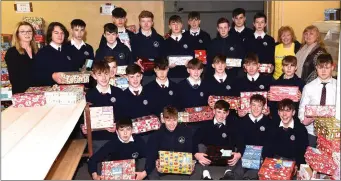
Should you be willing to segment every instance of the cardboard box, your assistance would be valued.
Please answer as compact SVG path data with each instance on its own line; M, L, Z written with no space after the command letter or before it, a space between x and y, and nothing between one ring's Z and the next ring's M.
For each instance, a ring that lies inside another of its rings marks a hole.
M207 59L206 50L195 50L195 58L200 59L198 60L202 61L203 64L207 64Z
M173 56L168 56L167 58L169 61L169 65L173 64L178 65L186 65L188 61L189 61L194 58L192 57L194 56L188 56L184 55L184 56L179 55L175 55Z
M240 99L239 97L231 96L216 96L213 95L209 96L208 100L208 104L212 109L214 108L214 104L219 100L224 100L230 104L230 109L237 110L239 109L240 105Z
M202 107L185 108L185 111L189 113L189 122L195 122L211 120L214 118L214 114L212 109L208 106L200 106Z
M263 91L258 91L260 92L240 92L240 109L237 111L243 111L250 112L251 110L250 99L252 95L259 94L263 96L267 101L267 92ZM267 103L266 103L262 112L264 113L269 111L269 107L267 105Z
M270 86L270 91L273 95L272 99L268 99L271 101L280 101L284 99L288 98L294 101L294 102L298 102L300 100L297 97L297 96L299 92L299 87L297 86Z
M227 58L226 61L226 65L229 67L242 67L242 59L231 58Z
M309 118L322 117L328 118L329 117L334 117L336 113L336 107L331 105L322 106L318 105L306 105L305 108L305 117Z
M178 112L178 122L189 122L189 113L187 112ZM164 123L163 114L163 113L160 114L161 122Z
M181 152L165 151L159 151L159 153L160 167L162 171L161 173L183 174L189 175L192 174L192 170L194 169L195 163L192 159L192 153Z
M17 93L12 96L12 100L13 106L14 108L23 107L35 107L44 106L46 103L46 98L43 93Z
M138 118L132 120L133 124L133 134L145 133L146 132L157 130L161 127L161 124L158 117L154 115L149 115L151 116L145 116Z
M272 64L260 64L259 68L259 72L262 73L272 73L271 68Z
M306 161L310 166L313 170L321 173L330 175L334 174L337 168L337 166L334 162L332 157L317 149L316 148L308 147L304 156Z
M90 112L91 128L93 130L102 130L106 128L111 128L115 126L114 123L114 116L113 107L111 106L107 106L103 107L91 107L89 108ZM86 114L84 114L84 124L86 128Z
M242 159L242 166L243 168L254 169L258 170L260 168L262 160L262 151L263 147L262 146L246 145L246 146Z
M76 84L85 83L89 83L90 72L63 72L61 75L62 79L64 79L65 80L61 83L64 84Z
M102 162L101 180L135 180L135 160L133 159L128 159L130 160L111 161L106 162Z
M265 158L265 159L258 173L259 179L262 180L291 180L295 171L295 161L291 161L278 159L270 158Z
M126 74L126 70L127 66L117 66L117 70L116 74L119 75L125 75Z

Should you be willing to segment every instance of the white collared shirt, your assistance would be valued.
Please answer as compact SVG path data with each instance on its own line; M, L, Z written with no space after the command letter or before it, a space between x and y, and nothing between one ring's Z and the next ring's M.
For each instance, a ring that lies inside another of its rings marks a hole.
M99 92L104 94L108 93L111 94L111 89L110 84L106 90L101 92L101 89L99 85L97 85L96 88Z
M117 41L116 40L112 46L107 43L107 46L113 50L117 45Z
M322 82L320 78L317 78L312 81L304 86L302 93L302 95L299 107L299 111L298 116L301 121L303 121L305 116L305 106L308 105L320 105L321 96L322 92L323 85L321 84ZM335 105L336 103L336 97L337 83L336 79L332 78L324 82L329 82L326 86L326 105ZM306 126L308 133L308 134L315 135L314 132L314 128L313 124L309 124L311 125Z
M144 36L148 37L151 36L152 32L152 30L147 31L143 31L141 28L141 32Z
M118 32L119 34L122 33L126 33L126 28L118 28Z
M140 95L142 91L143 88L140 84L140 87L136 89L132 88L134 87L129 86L129 89L134 96L135 94L134 90L135 91L138 91L139 96Z
M266 35L264 31L263 32L259 34L256 32L254 32L254 35L257 40L258 35L259 36L263 37L261 38L263 39L265 35Z
M252 81L252 79L253 77L255 82L259 77L261 75L257 72L255 75L251 76L248 74L247 75L248 80Z
M190 77L187 78L187 79L192 86L195 86L193 85L198 84L200 87L201 81L201 79L200 79L197 81L196 81Z
M126 143L133 142L134 142L134 140L132 136L128 139L130 140ZM117 135L118 139L123 143L125 143L120 137L118 133Z
M75 41L73 40L75 39L71 39L71 45L75 46L79 51L83 45L86 45L84 41L82 40L81 44L79 45L77 45Z
M214 125L218 123L219 125L221 122L218 122L216 118L214 118L214 119ZM225 119L223 123L222 121L222 124L225 125L226 125L226 121Z
M226 79L227 78L227 74L225 72L222 77L220 77L216 74L214 74L215 79L219 82L220 82L220 79L223 79L223 83Z
M242 28L237 29L236 25L234 28L236 32L241 33L245 28L245 26L240 27Z
M292 119L288 126L288 128L290 128L294 129L294 120ZM284 125L282 121L281 120L279 127L284 127Z
M256 122L254 121L258 121L257 122L263 118L263 114L261 114L258 118L254 117L250 112L249 117L255 124Z
M190 30L190 34L193 36L198 36L200 33L200 28L197 28L199 29L195 31L191 29ZM196 33L196 35L193 34Z
M156 78L156 81L159 86L162 87L161 85L163 85L168 88L169 86L169 82L168 77L165 83L161 83L160 79L159 81L158 78Z
M60 49L61 50L62 45L58 45L56 44L52 41L51 40L50 44L54 49L58 50L59 47Z
M178 40L176 41L180 41L182 37L182 34L180 34L177 36L176 36L172 34L171 37L172 39L176 40L176 37L178 37Z

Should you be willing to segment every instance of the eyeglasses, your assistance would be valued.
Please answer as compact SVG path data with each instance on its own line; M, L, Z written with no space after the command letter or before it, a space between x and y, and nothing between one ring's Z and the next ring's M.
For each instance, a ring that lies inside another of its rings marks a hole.
M30 31L19 31L20 34L24 35L29 34L30 35L34 32Z

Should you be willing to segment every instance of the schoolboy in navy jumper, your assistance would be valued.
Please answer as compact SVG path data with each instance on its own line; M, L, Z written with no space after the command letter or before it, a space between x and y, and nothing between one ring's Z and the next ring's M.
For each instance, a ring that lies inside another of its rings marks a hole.
M303 124L301 124L299 120L294 118L295 112L294 102L290 99L284 99L278 103L278 113L281 120L271 131L271 136L268 138L271 138L270 149L270 155L266 155L269 157L282 157L296 161L296 165L299 167L300 164L304 164L305 160L304 155L309 143L308 142L308 134Z
M91 45L88 44L83 41L85 32L86 24L83 20L79 19L74 19L71 23L71 34L72 36L71 40L67 44L68 51L70 51L71 57L73 60L74 65L76 69L82 68L87 58L88 59L94 60L94 51Z
M255 29L254 36L251 37L253 38L247 39L246 45L247 43L247 51L248 53L252 52L257 54L259 58L259 63L262 64L272 64L271 70L272 69L273 71L275 63L274 61L275 43L274 38L266 34L265 31L267 20L267 16L263 13L260 12L255 14L253 24Z
M282 61L282 69L283 73L278 79L274 81L271 85L276 86L297 86L299 89L299 93L296 95L298 99L299 100L300 100L301 96L305 82L295 74L295 73L297 69L297 58L294 56L285 56L283 60ZM276 104L279 102L270 101L268 102L270 109L271 107L272 118L277 117L278 119L277 109L278 105ZM294 102L295 106L295 111L298 113L299 106L299 102ZM272 95L269 91L268 94L268 98L271 99ZM296 114L294 118L297 118L298 114Z
M116 7L112 12L112 16L113 24L115 24L118 28L118 37L120 41L120 35L125 34L127 34L130 41L130 45L132 43L132 39L134 35L134 33L130 31L125 28L127 20L126 15L127 17L127 13L123 8L119 7ZM105 46L107 41L104 35L102 35L99 47ZM126 45L129 49L129 44L127 45L126 43Z
M210 173L214 169L220 172L220 176L222 180L237 179L241 179L243 175L243 170L241 166L241 161L240 159L242 155L244 147L242 137L239 136L238 130L238 126L237 122L234 118L230 117L228 119L230 104L222 100L220 100L215 103L214 108L214 112L215 116L213 120L205 122L206 125L197 130L194 137L193 136L194 141L193 148L195 155L194 155L198 162L195 174L203 174L204 180L212 180ZM211 162L207 157L207 153L203 153L206 146L213 146L224 147L224 149L232 150L232 157L227 163L226 167L216 166L210 166ZM199 150L199 144L204 144L203 150Z
M167 75L169 70L169 66L168 68L169 63L167 59L162 58L160 58L155 59L155 66L154 70L157 78L147 85L145 87L147 93L150 101L151 109L153 113L153 114L158 115L162 112L164 107L168 105L172 106L176 106L176 98L178 90L177 88L177 84L172 81L168 79Z
M261 95L256 94L256 95L251 96L250 101L251 112L247 114L242 115L241 112L238 112L239 116L242 116L239 121L239 130L243 136L242 135L244 145L250 145L263 146L262 154L264 159L267 154L267 147L269 144L269 133L273 126L272 120L271 120L266 116L262 113L262 111L266 103L266 99ZM250 180L258 180L258 170L248 169L244 168L244 174L243 179Z
M259 64L258 56L257 55L253 53L249 53L246 57L244 61L244 69L246 70L246 74L242 77L237 80L239 89L238 92L244 92L263 91L268 91L272 80L271 76L267 76L263 75L258 72Z
M91 103L90 107L95 107L112 106L114 111L114 120L118 120L123 117L121 112L122 108L121 102L123 101L123 93L121 89L114 87L109 84L110 74L110 68L108 64L103 61L99 61L94 63L92 71L94 71L92 75L94 79L97 83L96 87L89 89L86 94L86 102ZM102 131L96 131L92 132L93 145L93 149L94 153L99 150L99 148L103 146L107 141L111 139L112 133L116 130L113 128L109 128ZM86 133L85 128L86 127L82 126L82 130L85 135Z
M188 180L191 176L187 175L173 174L164 174L157 171L156 165L159 161L159 157L158 152L161 151L167 151L182 152L193 153L192 142L192 135L190 130L186 126L178 122L178 113L177 109L173 107L168 106L163 109L164 122L159 130L153 133L150 138L147 145L148 150L147 151L147 160L146 169L148 176L149 180L172 179L178 180L180 179L184 179Z
M164 57L178 55L189 56L193 56L194 58L194 50L189 37L182 33L182 26L183 26L182 22L181 17L177 15L174 15L169 18L169 29L171 29L171 33L170 37L167 38L164 43L163 53ZM170 79L177 83L185 78L187 75L185 66L177 66L173 64L171 66L170 64L169 77Z
M244 49L242 45L242 44L237 37L229 36L230 23L229 22L226 18L220 18L217 22L217 30L218 32L217 37L212 40L208 50L207 57L207 71L208 75L212 75L214 72L211 65L212 65L214 57L217 55L224 55L228 58L232 58L241 59L241 61L244 57ZM242 69L237 67L232 67L234 68L229 67L229 72L231 72L231 76L237 76L238 70Z
M239 38L243 45L244 51L246 48L246 40L253 36L254 30L251 29L245 26L246 16L246 14L245 9L241 8L237 8L232 11L232 18L233 22L232 27L229 32L230 36Z
M78 69L73 66L74 64L70 54L65 45L68 39L69 33L63 24L57 22L53 22L49 24L46 35L46 40L48 45L39 50L36 55L35 60L32 67L32 71L34 83L35 86L51 86L56 83L62 83L61 72L78 71Z
M193 11L188 14L188 20L189 30L184 32L185 35L190 37L190 40L194 50L207 50L211 40L211 38L209 34L200 28L200 24L201 22L200 17L200 13L195 11Z
M99 47L96 52L95 61L99 61L104 59L105 56L114 56L117 61L117 65L119 66L132 64L135 62L132 57L132 55L128 47L119 41L117 41L118 34L117 33L118 31L117 26L111 23L107 23L109 24L104 25L104 31L103 33L106 39L106 45L104 46Z
M121 119L116 123L117 129L116 133L113 134L113 138L107 143L96 153L91 156L88 161L88 168L89 172L94 180L100 180L101 174L97 170L97 165L106 160L113 161L123 160L130 159L135 159L136 173L135 171L136 176L136 180L143 180L147 175L145 168L146 147L146 143L138 136L132 136L132 121L129 119Z

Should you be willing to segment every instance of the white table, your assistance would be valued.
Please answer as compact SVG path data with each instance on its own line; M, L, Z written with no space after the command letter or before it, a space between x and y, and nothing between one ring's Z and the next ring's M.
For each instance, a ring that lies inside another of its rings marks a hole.
M63 147L75 126L84 109L86 104L85 100L83 100L77 104L71 105L48 105L40 107L28 108L16 108L10 107L1 113L1 179L8 180L16 179L21 180L43 180L47 174L59 153Z

